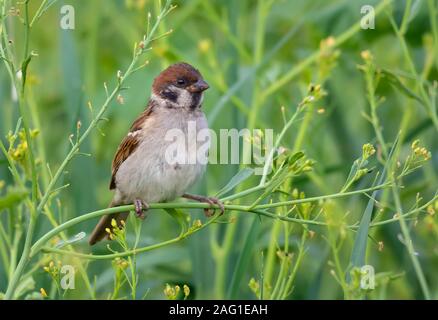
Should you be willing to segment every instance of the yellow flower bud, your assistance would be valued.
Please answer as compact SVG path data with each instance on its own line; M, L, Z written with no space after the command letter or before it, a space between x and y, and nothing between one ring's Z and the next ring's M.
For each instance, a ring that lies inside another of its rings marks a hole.
M43 298L49 297L48 296L44 288L40 288L40 292Z
M198 44L198 48L201 53L205 53L208 52L211 47L211 41L208 39L202 39Z
M185 283L183 287L184 295L186 297L188 297L190 294L190 289Z
M199 228L203 225L202 224L201 220L197 219L193 222L193 227L198 228Z
M373 59L373 57L369 50L364 50L366 51L362 51L361 54L362 59L366 61L369 61Z

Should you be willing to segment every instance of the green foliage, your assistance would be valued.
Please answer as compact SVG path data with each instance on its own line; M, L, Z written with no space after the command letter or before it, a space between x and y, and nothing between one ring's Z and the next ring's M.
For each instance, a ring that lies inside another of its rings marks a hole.
M59 28L63 2L52 0L28 1L0 0L0 297L7 299L326 299L437 299L437 295L438 181L437 169L438 5L435 1L264 0L223 1L95 0L75 4L75 30ZM179 201L150 205L147 220L129 219L123 229L114 224L107 232L113 240L90 248L85 239L101 215L132 210L132 205L105 209L112 196L107 187L112 157L127 128L145 106L154 76L168 64L184 60L198 67L210 85L203 106L213 130L228 128L274 129L274 150L268 153L260 176L252 165L209 165L204 179L192 191L201 194L218 196L225 206L225 214L206 218L202 213L208 204ZM361 29L361 6L372 4L375 8L376 29ZM76 289L66 289L61 286L63 266L74 266ZM363 287L364 264L374 267L373 287Z

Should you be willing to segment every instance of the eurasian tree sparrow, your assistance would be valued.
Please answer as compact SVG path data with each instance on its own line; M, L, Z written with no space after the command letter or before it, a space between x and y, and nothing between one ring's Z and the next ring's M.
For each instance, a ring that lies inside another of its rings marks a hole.
M112 175L110 183L110 189L115 191L110 207L135 203L136 216L144 218L143 210L148 210L148 203L170 201L180 196L194 200L219 205L222 214L225 208L216 198L194 195L190 195L185 193L202 175L205 170L205 163L173 164L166 160L166 149L172 141L165 140L166 132L173 129L178 129L187 134L188 121L195 122L197 130L208 129L207 120L201 108L203 93L209 87L198 70L186 63L177 63L169 67L158 75L153 82L151 97L146 108L134 122L131 127L129 132L119 146L112 164ZM89 242L91 246L109 234L105 230L111 227L111 222L114 218L121 227L121 221L126 219L130 212L124 212L109 215L102 217L90 237ZM205 209L206 216L211 212Z

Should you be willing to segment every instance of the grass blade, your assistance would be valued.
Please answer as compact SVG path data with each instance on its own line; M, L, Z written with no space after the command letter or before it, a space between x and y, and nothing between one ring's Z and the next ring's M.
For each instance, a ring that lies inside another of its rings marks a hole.
M253 175L254 171L254 169L249 168L245 168L241 170L240 170L236 175L232 177L228 183L220 190L217 192L216 196L219 197L224 195L230 191L242 182L249 178L249 177Z
M369 227L371 220L375 202L381 191L377 190L373 192L371 197L367 205L361 220L354 243L350 260L350 267L360 267L365 264L365 260L367 244ZM385 166L379 180L376 184L382 184L385 178L388 167L391 162L392 155L398 143L399 134L392 146L390 153ZM347 273L347 281L350 281L350 277Z
M227 296L228 299L236 299L239 292L239 288L241 284L247 270L252 254L253 246L257 241L258 236L261 225L260 220L255 218L252 222L250 229L245 239L244 245L239 255L232 277Z

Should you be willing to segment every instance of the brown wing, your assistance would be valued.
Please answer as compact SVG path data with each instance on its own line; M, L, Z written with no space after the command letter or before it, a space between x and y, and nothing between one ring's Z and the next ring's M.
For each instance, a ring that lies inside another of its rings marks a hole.
M117 151L112 163L112 175L110 185L110 189L114 189L116 187L115 178L117 172L120 166L129 156L131 154L135 151L139 143L139 139L134 135L129 135L124 138Z
M151 115L153 107L153 103L149 102L148 107L143 112L134 122L131 127L130 131L120 144L112 163L112 175L110 183L110 189L116 188L116 184L115 180L116 174L119 168L124 161L135 151L138 146L140 141L139 136L142 125L147 118Z

